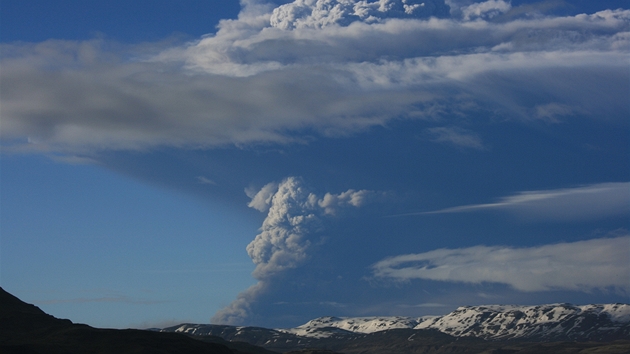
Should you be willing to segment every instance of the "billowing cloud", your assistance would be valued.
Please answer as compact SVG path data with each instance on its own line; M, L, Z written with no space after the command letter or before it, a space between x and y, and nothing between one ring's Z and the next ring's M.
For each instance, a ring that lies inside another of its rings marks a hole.
M272 202L272 199L278 189L278 184L273 182L266 185L257 192L252 191L248 189L245 191L247 195L251 200L248 204L248 206L262 212L264 212L268 210Z
M626 235L621 237L597 239L524 248L478 246L458 249L440 249L423 253L397 256L385 259L373 265L373 273L376 278L399 280L423 279L450 282L473 283L500 283L509 285L515 289L526 292L560 290L591 291L595 289L623 291L627 293L630 289L630 236Z
M525 217L539 219L564 220L589 220L612 216L630 215L630 182L618 182L616 183L603 183L573 188L567 188L554 190L532 191L523 192L510 196L505 197L494 203L459 206L420 214L454 213L496 209L503 210Z
M284 29L307 28L320 28L332 25L339 25L346 26L356 21L372 23L391 18L426 18L431 16L444 17L449 14L449 7L441 0L350 0L297 0L293 2L280 6L274 10L271 16L270 23L273 27Z
M307 251L311 243L308 239L309 234L321 228L319 212L315 195L305 190L300 179L291 177L279 184L271 200L270 208L261 228L261 232L247 247L247 252L256 265L254 276L258 279L265 279L288 268L294 268L307 258Z
M211 321L215 323L223 323L238 324L247 321L251 313L251 306L260 295L264 294L278 277L286 270L299 267L308 259L313 243L319 241L312 238L323 229L322 217L336 213L339 209L347 207L360 207L372 196L376 196L382 193L364 190L350 190L337 194L326 193L322 199L307 189L301 179L296 177L289 177L278 184L274 183L267 184L257 193L247 192L252 199L249 206L262 212L267 211L267 216L263 222L260 232L247 247L247 252L256 266L253 275L259 282L239 295L233 303L216 314Z
M320 207L323 208L326 214L335 214L339 208L347 206L360 207L370 200L373 200L378 197L382 196L384 194L372 192L374 191L362 190L357 191L355 190L351 189L347 191L339 194L326 193L323 198L317 202Z
M511 9L511 3L501 0L490 0L484 2L474 3L461 9L463 16L464 20L472 20L480 18L485 19L490 19L506 12Z
M97 150L140 150L163 146L186 148L211 148L219 145L270 142L283 144L300 141L302 132L331 136L351 134L398 119L427 119L443 121L443 126L455 126L452 116L467 117L470 102L506 119L556 121L568 115L587 114L619 120L627 114L628 78L626 59L630 44L630 10L610 10L573 16L519 16L498 23L490 20L510 6L505 1L491 1L458 7L461 16L449 18L426 17L447 11L443 1L402 1L300 0L275 8L263 2L246 1L238 19L221 21L218 31L197 41L175 46L164 44L124 46L102 40L80 42L53 40L40 43L2 44L1 99L3 119L3 148L80 154ZM445 113L438 108L447 102L454 112Z

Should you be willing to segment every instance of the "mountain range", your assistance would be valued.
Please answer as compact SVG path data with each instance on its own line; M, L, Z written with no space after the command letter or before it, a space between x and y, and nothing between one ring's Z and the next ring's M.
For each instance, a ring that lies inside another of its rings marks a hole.
M35 306L24 302L0 288L0 353L15 354L72 354L76 353L129 354L159 353L252 354L333 354L338 353L391 354L494 353L543 354L548 353L613 354L630 353L630 304L616 304L576 306L566 304L558 304L535 306L484 306L462 307L446 315L415 318L405 317L367 317L355 318L321 317L294 328L278 329L201 324L184 324L163 329L142 330L134 329L100 329L51 316Z
M319 337L339 333L336 329L357 333L370 333L394 329L433 329L457 337L474 337L489 340L502 340L523 339L533 341L555 341L559 340L582 341L608 341L623 338L630 338L630 304L614 304L575 306L570 304L549 304L536 306L506 306L498 305L461 307L445 316L430 316L417 318L403 317L371 317L349 318L327 317L318 318L298 327L279 331L309 337Z
M321 348L347 353L417 353L461 352L480 353L486 350L498 350L507 345L512 352L556 352L561 349L568 353L577 353L592 347L602 347L601 343L615 343L620 346L619 353L630 353L630 304L611 304L576 306L569 304L548 304L536 306L514 306L498 305L461 307L445 316L405 317L357 317L353 318L323 317L312 320L298 327L285 329L269 329L257 327L241 327L220 325L184 324L163 329L160 331L183 333L198 337L217 336L229 341L241 341L276 351L282 351L310 348ZM567 344L573 349L566 349Z

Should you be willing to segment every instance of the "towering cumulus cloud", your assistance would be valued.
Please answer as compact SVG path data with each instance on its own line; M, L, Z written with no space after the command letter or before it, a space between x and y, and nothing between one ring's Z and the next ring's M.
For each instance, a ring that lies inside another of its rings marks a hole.
M251 306L258 296L266 292L283 271L298 267L307 259L313 242L312 238L323 228L322 217L335 214L339 209L346 207L360 207L369 200L379 195L379 193L365 190L351 190L338 194L327 193L321 198L307 190L301 178L289 177L278 184L274 183L267 184L258 193L248 193L252 199L249 206L267 214L260 231L261 231L247 247L247 252L256 266L253 275L259 282L242 293L238 297L232 304L217 313L212 319L214 323L237 324L247 323L251 314Z

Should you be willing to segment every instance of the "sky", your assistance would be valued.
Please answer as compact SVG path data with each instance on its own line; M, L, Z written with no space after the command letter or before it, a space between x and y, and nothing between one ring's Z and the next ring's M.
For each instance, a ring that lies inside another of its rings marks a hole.
M0 287L55 316L98 327L147 328L190 322L289 328L321 316L416 316L445 314L461 306L486 304L605 303L630 302L630 8L626 1L380 0L211 1L191 0L84 1L4 0L0 1Z

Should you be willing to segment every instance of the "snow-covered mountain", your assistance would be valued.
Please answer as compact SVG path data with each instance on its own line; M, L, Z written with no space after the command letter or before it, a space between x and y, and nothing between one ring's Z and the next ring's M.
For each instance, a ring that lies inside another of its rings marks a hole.
M277 352L285 352L315 348L350 354L407 353L411 354L476 353L506 352L513 353L583 353L587 351L595 353L630 353L630 304L612 304L576 306L568 304L551 304L535 306L520 306L498 305L461 307L450 313L442 316L408 317L356 317L352 318L326 317L317 318L295 328L279 329L203 324L184 324L162 329L161 332L175 332L208 337L216 336L233 343L243 342Z
M514 339L543 340L593 340L598 341L621 335L630 338L630 304L614 304L575 306L568 304L551 304L553 305L529 306L484 306L462 307L446 315L419 323L414 329L434 328L440 331L457 337L470 336L491 340Z
M408 317L355 317L351 318L323 317L315 319L295 328L279 329L202 324L183 324L163 329L162 332L176 332L199 336L217 336L230 342L244 342L278 352L283 352L308 348L322 348L347 353L480 353L491 352L503 348L507 340L518 340L524 352L549 353L564 352L565 342L582 349L607 345L621 339L624 350L614 352L630 352L630 304L609 304L576 306L568 304L550 304L535 306L521 306L497 305L461 307L450 313L442 316ZM537 347L537 342L556 343L545 351Z
M343 333L371 333L393 329L433 329L457 337L474 337L492 340L520 339L541 341L562 340L583 340L604 341L619 338L630 338L630 304L611 304L576 306L568 304L550 304L535 306L514 306L498 305L461 307L446 315L415 318L403 317L365 317L351 318L323 317L312 320L303 325L293 328L276 330L281 332L294 334L301 337L322 338L339 335Z

